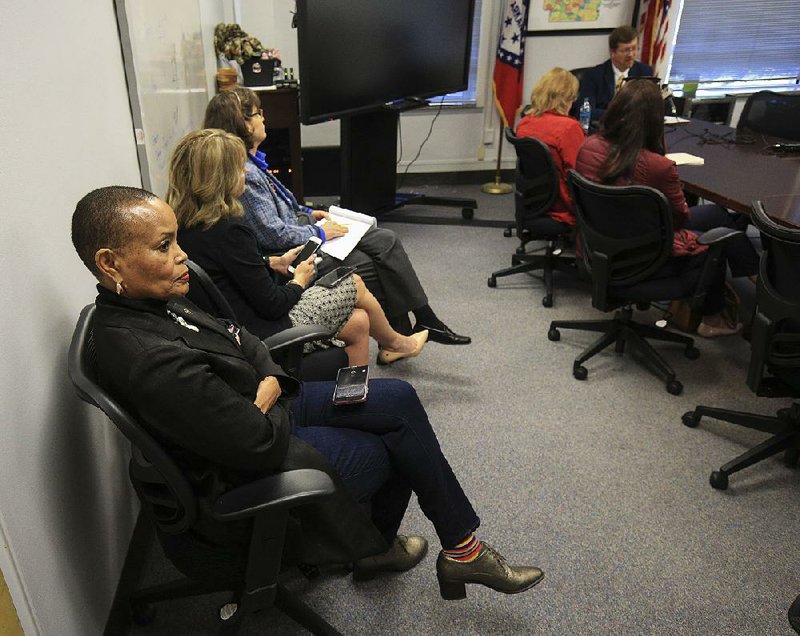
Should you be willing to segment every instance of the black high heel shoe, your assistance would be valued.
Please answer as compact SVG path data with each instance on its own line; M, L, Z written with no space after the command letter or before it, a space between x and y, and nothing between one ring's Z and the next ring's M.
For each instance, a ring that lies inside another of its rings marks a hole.
M466 584L480 584L503 593L512 594L523 592L538 584L544 576L543 571L537 567L519 566L509 566L505 558L485 543L482 542L482 552L475 560L468 562L461 562L449 558L441 551L438 557L436 567L441 596L446 600L457 600L466 598Z

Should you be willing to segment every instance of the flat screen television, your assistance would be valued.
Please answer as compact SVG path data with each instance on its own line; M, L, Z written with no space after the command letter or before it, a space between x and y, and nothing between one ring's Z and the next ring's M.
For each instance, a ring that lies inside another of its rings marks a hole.
M297 0L297 15L301 119L305 125L377 109L388 103L409 99L422 99L465 90L468 80L474 0Z

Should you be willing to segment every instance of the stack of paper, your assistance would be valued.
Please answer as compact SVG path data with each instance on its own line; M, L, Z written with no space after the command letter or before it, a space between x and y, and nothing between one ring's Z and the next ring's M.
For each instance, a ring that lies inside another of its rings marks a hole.
M675 162L678 166L685 165L691 165L700 166L704 165L704 158L687 153L678 152L676 153L667 153L665 157Z
M340 260L345 259L355 247L367 231L372 227L377 225L377 221L374 217L336 206L330 206L328 213L332 221L348 227L348 232L343 236L325 241L320 250ZM319 221L316 225L322 225L325 221Z

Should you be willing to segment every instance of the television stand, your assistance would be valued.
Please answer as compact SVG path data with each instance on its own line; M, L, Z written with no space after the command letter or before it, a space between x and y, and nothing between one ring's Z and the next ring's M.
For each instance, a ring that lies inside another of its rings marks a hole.
M508 222L474 219L477 202L473 199L435 197L417 193L400 193L396 191L397 176L396 165L398 117L401 109L394 105L391 107L341 118L342 173L341 194L341 204L345 207L375 215L385 221L445 225L467 225L475 227L506 227ZM461 208L461 217L446 217L429 215L396 214L407 205L424 205ZM415 102L414 107L420 106Z

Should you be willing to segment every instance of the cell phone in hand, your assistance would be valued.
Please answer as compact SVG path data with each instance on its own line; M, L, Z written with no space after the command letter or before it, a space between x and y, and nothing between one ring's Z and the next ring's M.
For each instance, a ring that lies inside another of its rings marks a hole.
M334 405L352 404L366 401L368 393L368 385L369 367L366 365L347 367L339 369L337 376L336 385L333 396L333 401Z
M304 261L306 260L314 254L321 248L322 241L319 237L311 237L303 247L293 262L288 268L289 272L294 273L296 268Z

